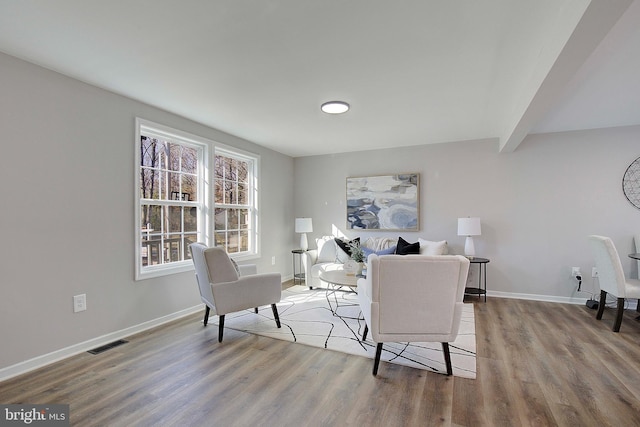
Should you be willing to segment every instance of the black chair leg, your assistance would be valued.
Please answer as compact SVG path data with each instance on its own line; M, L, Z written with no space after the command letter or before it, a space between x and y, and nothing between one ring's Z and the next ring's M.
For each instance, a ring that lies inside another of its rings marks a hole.
M368 326L365 322L364 333L363 331L362 341L366 341L366 339L368 332Z
M615 332L619 332L621 325L623 317L624 309L625 298L617 298L617 311L614 325L613 326L613 331Z
M448 376L451 376L453 373L450 354L449 348L449 344L447 342L443 342L442 345L445 361Z
M378 343L377 345L375 358L374 362L373 375L376 376L378 371L379 364L383 345L382 343Z
M271 305L275 321L278 328L281 328L281 325L277 308L276 304L273 304Z
M221 342L222 342L223 337L224 323L225 315L220 315L219 318L219 324L218 341Z
M204 317L204 326L207 326L208 322L208 320L210 312L210 308L207 304Z
M255 313L258 314L258 307L255 307Z
M603 290L601 290L600 297L597 314L596 313L596 318L597 320L601 320L603 314L606 301L607 292Z

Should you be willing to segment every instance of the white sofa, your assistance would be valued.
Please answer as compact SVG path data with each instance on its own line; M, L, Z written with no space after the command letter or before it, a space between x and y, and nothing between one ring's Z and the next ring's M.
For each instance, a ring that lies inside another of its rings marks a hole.
M306 284L310 289L314 287L326 287L326 283L322 282L319 276L322 271L343 270L343 264L350 258L335 242L335 236L324 236L316 240L317 249L312 249L303 253L303 262ZM398 238L378 237L361 238L361 246L365 251L365 256L374 253L378 255L393 254L398 242ZM419 238L418 241L420 244L420 255L448 255L448 246L446 241L430 241Z

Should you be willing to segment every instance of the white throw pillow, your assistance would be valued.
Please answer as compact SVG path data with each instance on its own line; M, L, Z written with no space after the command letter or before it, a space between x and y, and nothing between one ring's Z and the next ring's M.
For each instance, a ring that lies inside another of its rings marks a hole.
M317 261L318 263L331 262L335 262L337 254L336 255L337 250L336 248L337 246L332 236L324 236L321 238L316 239L316 242L318 250L318 256Z
M434 241L430 241L419 238L418 240L420 245L420 255L447 255L448 251L447 241L445 240L436 242Z

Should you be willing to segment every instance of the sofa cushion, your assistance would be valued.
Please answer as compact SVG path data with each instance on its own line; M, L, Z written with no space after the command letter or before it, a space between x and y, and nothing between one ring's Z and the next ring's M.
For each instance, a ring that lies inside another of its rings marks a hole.
M326 271L343 270L343 265L332 262L325 263L321 263L315 264L311 267L311 278L319 278L320 272Z
M372 250L377 251L394 247L394 249L397 245L397 238L381 237L369 237L360 245L364 248L365 247Z
M418 242L413 243L409 243L399 236L395 254L401 255L416 254L420 254L420 243Z
M430 241L419 238L418 242L420 246L420 255L447 255L448 251L447 241L446 240L435 242L437 241Z
M389 248L378 250L369 249L369 248L363 246L362 248L365 256L367 259L370 254L382 255L395 254L396 249L396 245Z
M324 236L315 240L316 242L318 250L318 257L316 262L320 263L329 262L335 262L337 257L337 248L333 236Z
M336 261L343 263L350 259L351 255L351 249L348 245L352 242L356 242L360 243L360 238L358 237L350 241L337 238L334 239L337 246L336 255Z

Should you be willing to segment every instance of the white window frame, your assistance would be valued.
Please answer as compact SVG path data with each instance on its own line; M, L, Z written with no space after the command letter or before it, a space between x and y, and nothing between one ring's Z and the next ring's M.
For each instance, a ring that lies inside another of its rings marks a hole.
M244 252L234 253L229 254L235 261L255 259L260 257L260 237L259 226L260 222L259 207L260 192L258 184L259 182L260 156L256 154L222 144L216 144L212 153L211 165L215 165L214 159L215 155L220 155L235 158L250 163L251 167L249 181L249 203L251 212L250 219L249 250ZM212 208L211 212L214 213L216 206L213 189L211 189L212 198L211 202ZM211 184L213 187L215 176L214 171L212 170ZM215 221L211 220L211 227L215 227ZM211 231L215 236L215 229Z
M210 152L209 147L213 145L213 141L140 118L136 118L135 169L134 193L135 209L134 217L135 243L135 280L141 280L193 270L193 263L190 259L181 261L149 266L143 266L141 253L142 245L142 233L140 229L141 219L140 215L142 204L140 189L140 148L142 135L147 135L189 146L200 151L198 166L198 194L197 201L189 204L197 208L197 241L209 242L208 232L209 224L208 216L209 206L209 170Z

